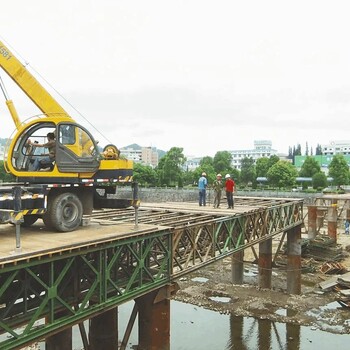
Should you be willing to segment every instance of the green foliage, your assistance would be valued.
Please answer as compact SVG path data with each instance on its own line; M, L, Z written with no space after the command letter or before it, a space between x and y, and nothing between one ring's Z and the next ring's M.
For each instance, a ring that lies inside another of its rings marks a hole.
M315 155L322 155L322 148L320 144L317 144L315 152Z
M270 184L279 188L286 187L291 187L295 185L296 175L297 177L297 171L296 169L290 162L282 160L280 160L272 166L269 170L267 174L267 177Z
M2 180L2 182L10 182L15 181L15 177L13 175L6 173L4 166L4 161L0 160L0 180Z
M167 152L165 156L160 159L157 169L159 181L161 185L172 186L182 186L182 178L183 172L182 167L186 160L186 159L183 153L183 148L173 147Z
M280 159L277 155L273 155L268 158L269 160L269 167L271 167L279 161Z
M346 185L349 183L349 177L350 177L348 164L347 163L343 155L342 154L338 154L333 156L332 160L329 165L329 174L333 179L333 184L337 186Z
M311 156L307 156L305 159L305 160L301 167L299 174L299 176L304 177L313 177L314 175L315 174L320 172L321 170L319 163L312 157Z
M215 155L213 161L213 165L216 172L216 173L220 173L224 176L223 172L224 173L229 173L232 169L232 155L230 152L226 151L218 151Z
M256 160L256 176L259 177L267 177L267 173L270 167L269 164L269 158L265 157L263 157Z
M254 159L251 157L244 157L241 161L241 170L240 177L241 183L246 184L251 183L255 183L256 179L256 171L254 163Z
M312 176L312 184L314 189L321 189L326 187L327 185L327 178L325 174L321 171L320 171L316 173Z
M206 156L202 158L199 164L200 166L204 167L208 165L213 165L213 158L209 156Z
M156 186L158 181L158 177L156 172L152 167L148 165L144 165L139 163L135 163L133 171L133 176L134 180L138 182L140 185L145 187L150 186Z

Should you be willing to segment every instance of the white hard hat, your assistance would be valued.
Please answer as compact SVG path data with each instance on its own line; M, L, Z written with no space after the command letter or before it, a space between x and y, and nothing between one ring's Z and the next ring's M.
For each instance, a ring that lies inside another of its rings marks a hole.
M225 177L226 178L230 178L230 174L226 174Z
M204 172L203 171L202 176L206 176L206 173Z
M220 173L215 176L219 177L222 177L222 175Z

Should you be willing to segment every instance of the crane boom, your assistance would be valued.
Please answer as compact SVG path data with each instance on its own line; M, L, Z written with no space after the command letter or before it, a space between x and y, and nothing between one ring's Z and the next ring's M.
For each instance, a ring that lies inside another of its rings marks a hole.
M117 186L133 182L133 161L119 158L119 151L115 145L107 145L101 154L96 141L88 130L74 121L61 106L4 44L0 40L0 66L12 79L37 107L43 112L43 116L36 115L21 122L18 116L12 101L8 98L6 90L0 83L10 112L17 129L11 138L5 151L4 163L6 171L10 173L16 177L16 184L23 183L21 191L25 192L24 199L21 203L24 225L30 226L38 219L42 219L47 227L63 232L77 229L83 221L83 216L90 216L93 210L99 208L125 208L135 204L134 199L112 198L108 195L115 195ZM17 208L12 191L13 186L0 189L0 223L12 221L8 216L8 209Z
M5 45L1 40L0 42L0 66L12 79L38 108L46 115L60 114L68 117L68 114L62 107L36 79Z

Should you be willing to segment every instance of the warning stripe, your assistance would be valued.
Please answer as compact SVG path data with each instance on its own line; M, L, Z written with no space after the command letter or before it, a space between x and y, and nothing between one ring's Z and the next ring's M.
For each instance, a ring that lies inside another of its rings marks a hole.
M43 194L34 194L32 195L25 195L21 196L21 200L32 199L41 199L45 197L45 195ZM0 195L0 201L10 200L14 200L14 197L11 195L6 194L4 195Z
M41 214L46 212L46 209L40 208L41 209L36 209L24 210L22 211L23 215L30 215Z

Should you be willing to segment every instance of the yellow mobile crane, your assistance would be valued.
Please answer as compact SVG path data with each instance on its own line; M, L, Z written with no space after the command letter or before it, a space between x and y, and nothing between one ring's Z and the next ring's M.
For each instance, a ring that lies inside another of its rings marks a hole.
M15 125L16 129L7 146L4 163L6 171L14 175L17 180L17 186L21 185L21 213L23 213L23 225L29 226L35 222L38 218L42 218L46 226L61 231L71 231L76 229L81 223L83 215L88 215L96 208L114 208L127 207L133 204L133 200L126 200L110 198L109 194L115 194L116 186L122 183L132 183L133 165L132 161L119 159L119 150L113 145L107 145L101 154L96 142L87 129L76 123L73 119L5 45L0 40L0 66L42 112L42 115L33 117L21 123L13 103L8 97L5 88L1 86L9 110ZM0 187L0 224L11 221L8 214L14 207L12 191L14 185ZM55 136L54 147L55 153L51 164L46 164L44 168L40 169L43 148L35 145L46 145L46 137L48 133Z

